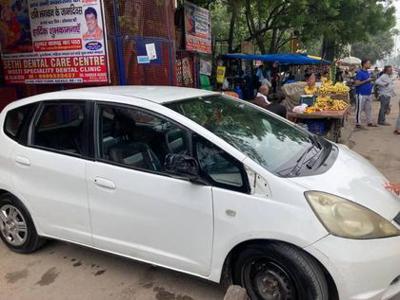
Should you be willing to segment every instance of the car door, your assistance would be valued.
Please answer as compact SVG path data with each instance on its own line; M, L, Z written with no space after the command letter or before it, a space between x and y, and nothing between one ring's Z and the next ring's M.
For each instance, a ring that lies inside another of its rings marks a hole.
M31 123L27 143L17 145L12 155L15 164L14 183L22 196L28 204L39 234L89 245L91 244L91 232L89 216L85 170L85 162L89 157L87 140L89 107L85 101L47 101L41 103L35 116Z
M122 106L99 103L96 112L96 149L96 161L88 162L87 176L94 242L98 248L188 272L205 276L209 275L213 234L213 223L211 186L195 184L185 179L173 177L164 170L164 161L167 154L191 154L189 131L164 117L148 111L130 106Z

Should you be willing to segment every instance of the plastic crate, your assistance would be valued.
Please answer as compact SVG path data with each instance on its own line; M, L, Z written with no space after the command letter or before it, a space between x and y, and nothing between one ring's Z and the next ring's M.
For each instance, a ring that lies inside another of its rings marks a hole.
M309 132L319 135L325 135L327 132L328 128L327 124L325 120L307 120L304 122L307 126Z

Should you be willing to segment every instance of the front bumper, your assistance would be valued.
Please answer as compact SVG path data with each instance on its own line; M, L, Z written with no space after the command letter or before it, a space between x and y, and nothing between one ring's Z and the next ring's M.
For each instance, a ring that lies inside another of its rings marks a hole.
M344 239L330 235L305 248L305 249L323 264L334 280L339 294L339 299L370 300L388 300L396 295L400 295L400 252L400 237L369 240L358 240Z

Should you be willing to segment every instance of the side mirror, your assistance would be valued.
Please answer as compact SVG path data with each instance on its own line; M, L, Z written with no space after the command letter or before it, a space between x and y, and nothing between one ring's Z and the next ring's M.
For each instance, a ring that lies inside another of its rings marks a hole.
M182 154L168 154L165 159L165 163L164 164L166 171L175 175L188 178L191 181L201 183L205 183L203 179L201 178L199 165L196 159L190 156Z

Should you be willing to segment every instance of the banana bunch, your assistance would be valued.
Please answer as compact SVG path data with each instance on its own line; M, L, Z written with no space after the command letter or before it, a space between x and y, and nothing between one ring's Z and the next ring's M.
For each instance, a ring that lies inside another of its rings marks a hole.
M319 96L313 106L307 107L305 111L307 113L312 113L322 111L340 111L345 110L348 106L348 105L345 101L341 100L335 100L333 99L328 96Z
M345 101L341 100L333 100L333 103L330 109L330 110L335 111L340 111L345 110L348 106L348 105Z
M350 91L349 87L344 84L340 82L337 82L335 85L331 84L328 83L321 86L319 90L320 95L337 94L345 94L349 92Z
M307 85L304 87L304 91L306 95L314 95L316 94L318 90L316 86L310 87Z

